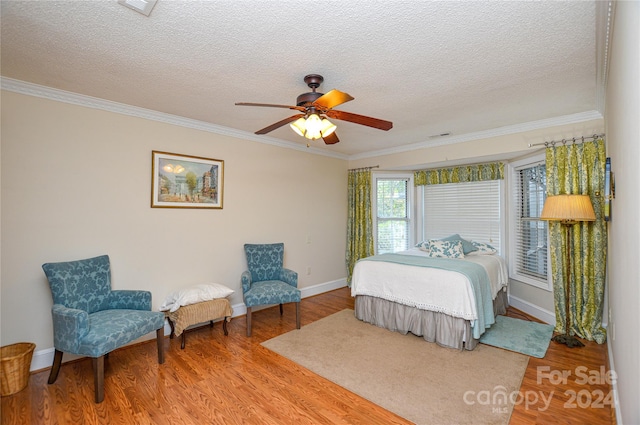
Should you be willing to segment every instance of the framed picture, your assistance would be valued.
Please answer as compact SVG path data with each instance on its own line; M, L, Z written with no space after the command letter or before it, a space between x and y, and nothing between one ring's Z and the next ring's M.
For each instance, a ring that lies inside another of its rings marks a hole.
M223 160L205 158L158 151L152 151L152 183L151 208L203 208L222 209L223 205L224 164Z

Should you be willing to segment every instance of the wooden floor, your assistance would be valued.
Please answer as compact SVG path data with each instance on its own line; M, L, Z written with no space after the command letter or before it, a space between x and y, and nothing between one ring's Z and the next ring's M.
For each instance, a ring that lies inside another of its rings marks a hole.
M89 358L63 364L56 384L47 385L48 370L32 374L27 388L16 394L1 399L1 424L331 424L408 424L411 423L326 380L261 346L261 342L295 328L295 307L285 304L284 317L280 317L277 307L255 312L253 318L253 337L246 338L244 317L234 318L229 325L229 335L224 337L220 323L188 332L185 350L180 350L180 338L165 340L166 362L158 366L154 340L114 351L106 362L104 403L94 404L92 364ZM544 359L530 359L510 424L613 424L614 416L609 397L610 388L600 371L602 366L607 370L606 346L586 342L586 347L572 349L552 342ZM354 305L347 288L303 299L301 304L302 326ZM522 318L520 311L509 309L509 315ZM541 397L552 401L546 406Z

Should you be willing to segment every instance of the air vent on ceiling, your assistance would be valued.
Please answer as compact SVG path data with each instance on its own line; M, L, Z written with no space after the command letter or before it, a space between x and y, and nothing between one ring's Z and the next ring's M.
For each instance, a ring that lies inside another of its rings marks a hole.
M443 137L451 135L451 132L445 132L447 133L442 133L429 136L428 137L430 138L434 138Z
M118 0L118 3L122 5L138 12L147 16L149 16L151 12L157 1L158 0Z

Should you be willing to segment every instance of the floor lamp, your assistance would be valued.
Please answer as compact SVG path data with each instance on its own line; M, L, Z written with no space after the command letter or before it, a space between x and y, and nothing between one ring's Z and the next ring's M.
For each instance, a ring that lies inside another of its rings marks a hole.
M552 340L559 343L565 344L569 347L584 346L576 337L571 335L570 304L571 268L572 242L571 233L573 225L579 222L588 221L595 221L595 214L592 204L588 195L584 195L562 194L564 195L547 196L540 216L540 220L557 221L565 228L566 236L566 257L565 264L567 272L567 282L565 286L565 334L555 335Z

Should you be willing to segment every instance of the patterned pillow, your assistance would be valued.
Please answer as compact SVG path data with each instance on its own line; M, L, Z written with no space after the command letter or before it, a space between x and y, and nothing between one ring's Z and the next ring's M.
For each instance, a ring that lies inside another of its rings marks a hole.
M429 252L429 240L425 240L425 241L420 242L414 246L416 247L423 251Z
M472 254L477 255L489 255L497 253L496 249L490 245L485 243L473 241L472 244L478 249Z
M429 243L429 256L432 257L457 258L464 258L464 253L462 243L461 241L452 241L434 240L430 240Z
M466 255L477 250L477 249L473 244L472 242L464 239L458 234L454 234L440 240L447 241L461 241L463 247L463 251L465 255Z

